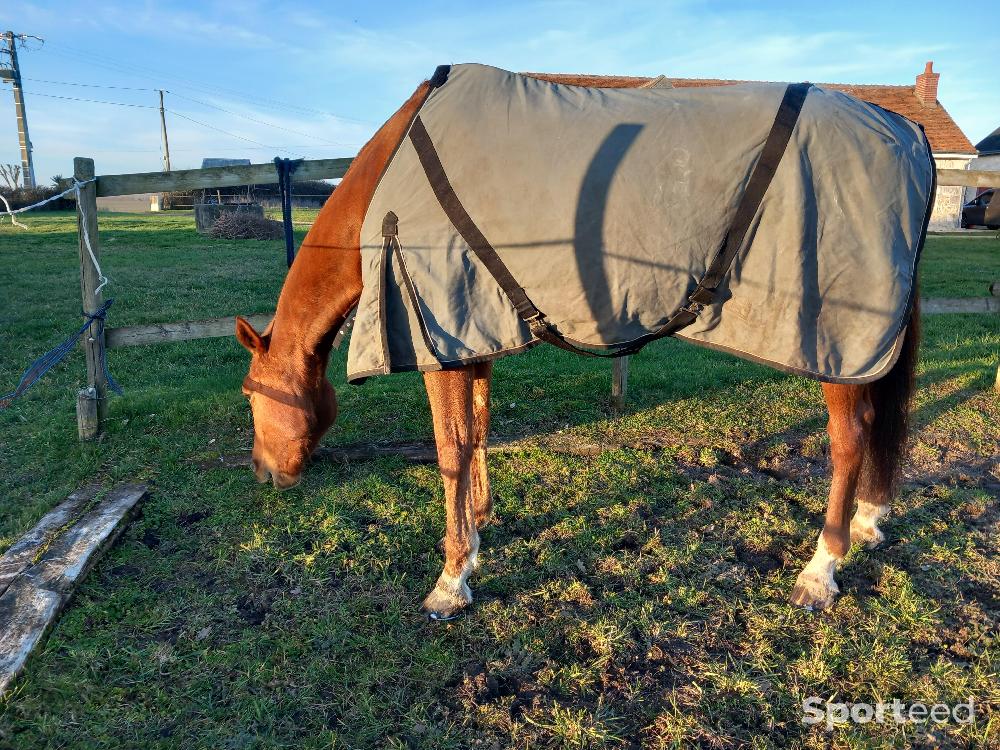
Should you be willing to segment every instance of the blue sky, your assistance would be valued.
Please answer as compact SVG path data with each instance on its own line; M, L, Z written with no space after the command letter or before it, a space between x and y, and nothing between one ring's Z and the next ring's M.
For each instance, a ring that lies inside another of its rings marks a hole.
M160 135L154 88L165 88L173 168L198 166L203 156L245 157L264 162L279 153L314 158L351 155L439 63L482 62L514 70L834 82L908 84L930 59L941 74L939 98L974 143L1000 125L1000 92L996 64L1000 47L997 35L978 31L993 20L973 18L974 4L959 12L951 3L801 2L550 2L461 3L341 2L79 2L7 0L0 5L0 28L44 37L45 45L32 41L20 53L38 180L70 172L73 155L93 156L99 174L160 169ZM10 85L0 88L0 163L19 162ZM142 105L129 107L53 98L70 97ZM132 88L91 88L64 84L81 83Z

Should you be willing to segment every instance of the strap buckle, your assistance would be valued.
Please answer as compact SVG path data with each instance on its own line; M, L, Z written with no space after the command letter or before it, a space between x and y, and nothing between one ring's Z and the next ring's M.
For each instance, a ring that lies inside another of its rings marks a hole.
M707 305L714 303L715 299L715 291L699 285L689 297L687 302L679 308L680 310L692 316L692 318L697 318Z
M698 303L703 306L711 304L715 301L715 290L704 287L699 285L689 297L689 302Z
M541 311L537 310L530 315L524 317L523 320L528 324L529 329L536 338L541 338L541 333L547 333L549 329L549 325Z
M689 300L687 304L681 306L679 310L687 313L696 319L704 308L704 304Z

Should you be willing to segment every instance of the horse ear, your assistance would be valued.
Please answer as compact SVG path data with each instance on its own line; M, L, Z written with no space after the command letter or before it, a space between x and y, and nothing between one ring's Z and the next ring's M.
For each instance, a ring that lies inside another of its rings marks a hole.
M263 354L267 351L267 342L253 327L245 318L237 315L235 332L238 340L244 347L252 353Z

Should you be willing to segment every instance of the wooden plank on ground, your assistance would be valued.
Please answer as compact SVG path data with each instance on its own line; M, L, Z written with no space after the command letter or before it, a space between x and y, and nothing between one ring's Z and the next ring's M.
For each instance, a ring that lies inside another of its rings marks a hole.
M30 530L0 556L0 596L5 592L11 583L32 564L42 551L64 526L76 519L82 510L96 495L99 490L98 485L89 485L73 493L64 501L46 515Z
M32 651L42 642L47 632L79 583L104 551L114 543L148 490L143 485L125 484L115 488L88 510L88 503L98 492L82 491L72 505L73 495L53 511L28 534L37 540L39 527L49 530L37 546L29 564L11 580L0 598L0 697L4 694L12 681L23 668ZM14 544L21 560L32 542Z
M985 297L983 298L935 298L921 300L921 314L970 313L1000 313L1000 297Z
M112 328L105 329L106 346L110 348L172 342L216 337L233 336L235 331L235 316L220 318ZM263 313L245 316L258 331L264 330L271 320L274 313Z
M274 162L269 163L159 172L107 175L98 176L96 196L101 197L157 192L164 192L261 184L276 184L278 180ZM298 167L293 176L293 181L319 180L343 177L352 162L352 158L306 160Z
M4 695L13 680L23 669L30 655L42 640L61 610L62 598L58 593L37 588L29 581L19 577L0 598L0 683L0 696Z

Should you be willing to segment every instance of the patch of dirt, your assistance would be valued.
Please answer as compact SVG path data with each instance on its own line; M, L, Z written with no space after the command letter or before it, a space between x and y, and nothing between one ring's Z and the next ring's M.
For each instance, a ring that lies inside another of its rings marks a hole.
M770 550L760 551L753 549L738 540L734 545L736 557L739 561L759 574L764 575L770 572L784 567L784 553L777 553Z
M477 663L466 668L462 681L458 689L458 694L463 703L470 706L477 705L483 705L494 701L501 696L500 686L496 679L489 673L485 664Z
M237 599L236 606L237 613L250 627L258 627L264 622L270 609L271 603L271 596L265 595L264 600L258 600L254 598L249 594L245 594Z
M195 511L187 513L182 513L177 520L177 524L183 528L189 527L207 518L213 514L210 510L203 510L201 511Z

